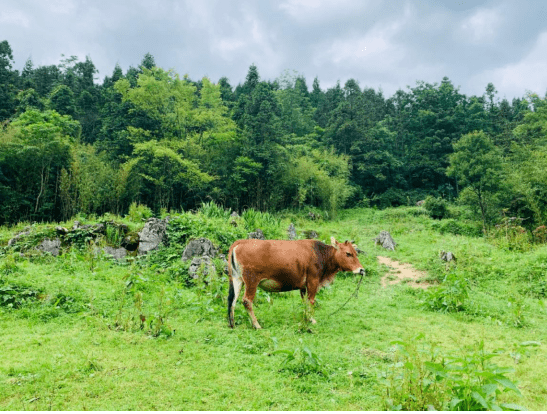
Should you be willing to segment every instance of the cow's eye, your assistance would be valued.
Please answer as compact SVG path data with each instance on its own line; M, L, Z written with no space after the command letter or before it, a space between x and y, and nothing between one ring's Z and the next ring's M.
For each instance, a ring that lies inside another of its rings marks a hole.
M353 256L352 253L348 252L346 252L346 255L349 257Z

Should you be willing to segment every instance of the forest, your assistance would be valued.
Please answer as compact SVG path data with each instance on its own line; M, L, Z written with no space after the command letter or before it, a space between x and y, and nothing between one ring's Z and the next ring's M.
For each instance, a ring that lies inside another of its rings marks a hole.
M197 79L158 67L151 53L125 72L118 64L101 81L91 57L61 56L59 64L35 67L30 57L18 72L8 40L0 42L0 350L0 406L9 410L489 410L542 410L547 403L545 339L547 335L547 100L530 90L509 102L488 82L482 96L466 96L446 77L434 84L419 80L390 97L354 78L325 89L317 77L311 82L298 72L286 70L273 80L261 79L257 65L250 65L244 82L233 86L228 79ZM265 239L352 240L367 277L340 271L334 283L319 290L314 308L297 292L258 292L254 302L263 330L253 330L241 300L235 310L235 330L227 327L228 280L226 254L233 241L257 236L259 229ZM214 247L212 257L187 258L186 251L193 241L206 239ZM153 248L144 251L151 225L164 229ZM397 241L389 250L375 241L386 231Z
M137 68L131 67L124 73L118 64L100 83L91 57L62 56L58 65L35 67L30 57L21 72L14 70L13 52L7 40L0 42L0 225L27 221L48 222L66 220L76 214L126 214L132 203L146 205L156 213L193 210L209 201L240 212L247 208L271 212L315 207L332 216L341 208L413 205L427 197L429 206L441 219L447 201L467 206L486 231L509 217L531 235L546 222L547 184L547 107L545 99L529 91L522 98L500 99L493 84L486 85L483 96L466 96L446 77L438 83L419 82L386 98L381 90L361 86L354 78L324 90L316 76L309 90L306 77L288 69L273 81L261 79L258 68L251 64L244 82L234 87L225 76L215 84L206 77L196 80L156 66L153 55L146 54Z

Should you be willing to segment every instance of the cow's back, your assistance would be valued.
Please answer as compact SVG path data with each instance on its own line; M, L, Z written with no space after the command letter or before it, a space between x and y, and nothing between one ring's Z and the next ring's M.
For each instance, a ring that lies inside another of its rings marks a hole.
M236 241L230 248L230 258L235 247L236 262L248 276L260 280L267 279L276 281L279 285L279 290L290 290L304 288L307 276L318 274L317 266L320 262L317 253L317 244L323 245L323 243L313 240L298 240L294 241L280 240L263 240L250 239Z

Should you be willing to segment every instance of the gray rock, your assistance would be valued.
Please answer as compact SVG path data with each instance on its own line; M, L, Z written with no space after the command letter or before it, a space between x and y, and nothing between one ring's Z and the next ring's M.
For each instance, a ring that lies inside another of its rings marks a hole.
M190 277L197 280L201 276L207 276L211 274L216 274L216 269L210 257L208 256L203 256L201 257L195 257L193 258L188 271Z
M104 223L100 223L83 225L78 221L74 221L74 226L73 224L72 230L89 230L92 232L90 233L99 234L104 234L106 230L106 227Z
M56 229L57 234L61 235L65 235L69 233L68 229L65 228L61 226L56 226L55 231Z
M105 234L106 230L106 225L103 223L95 223L97 224L92 224L80 226L79 229L82 230L90 230L92 233L97 234Z
M11 239L8 242L8 246L10 246L14 245L22 238L30 234L30 231L25 231L17 234Z
M199 257L203 256L216 257L218 251L210 240L205 238L198 238L190 241L186 247L182 255L182 260L184 261L189 260L194 257Z
M158 248L161 243L165 243L167 239L166 231L168 219L162 220L155 218L149 218L141 232L138 233L139 239L138 253L142 255L147 253Z
M303 233L306 239L318 239L319 236L317 232L313 230L307 230L303 232Z
M103 250L105 254L111 255L114 259L119 260L124 259L127 255L127 251L124 247L116 248L110 246L106 246Z
M375 244L379 244L384 248L390 250L395 250L395 248L397 244L393 239L389 232L385 231L381 231L379 235L379 236L374 239Z
M232 226L237 227L238 225L237 220L240 216L236 213L238 212L233 211L230 216L230 223Z
M224 265L224 266L223 270L225 274L228 274L228 263L224 254L219 254L219 256L218 257L223 261Z
M250 232L248 235L248 239L252 239L265 240L265 237L261 229L257 228L254 232Z
M416 206L423 206L423 205L425 202L425 200L421 200L417 202L416 201Z
M441 260L448 262L452 261L456 262L457 260L453 253L451 252L446 252L443 250L440 251L440 256Z
M51 240L47 238L43 240L41 244L36 247L39 250L50 253L54 256L58 256L60 252L61 243L61 239L57 239Z
M287 231L289 241L290 240L295 240L297 237L297 235L295 227L293 223L290 223L290 224Z
M321 219L321 215L310 211L308 214L308 218L311 220L319 220Z

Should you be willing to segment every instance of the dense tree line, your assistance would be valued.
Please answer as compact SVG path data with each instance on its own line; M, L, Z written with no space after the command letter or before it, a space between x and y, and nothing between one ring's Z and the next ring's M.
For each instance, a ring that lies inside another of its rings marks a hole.
M63 57L58 65L35 67L29 58L21 72L13 69L13 55L8 41L0 42L0 224L27 220L64 220L77 213L125 213L132 202L144 203L155 210L190 209L209 199L239 211L247 207L268 210L314 206L330 211L353 205L393 206L411 204L430 195L468 204L487 227L505 214L520 216L529 229L545 224L547 200L547 104L535 94L511 100L498 99L494 85L488 83L483 96L464 96L445 76L438 85L420 81L386 99L381 90L362 88L354 78L323 91L316 77L310 91L304 76L286 71L273 81L261 79L257 67L252 64L243 83L233 87L225 77L215 84L205 77L197 81L157 67L151 54L145 55L139 67L123 71L118 65L99 83L96 78L97 70L89 56L82 63L76 56Z

